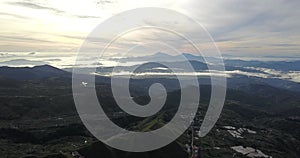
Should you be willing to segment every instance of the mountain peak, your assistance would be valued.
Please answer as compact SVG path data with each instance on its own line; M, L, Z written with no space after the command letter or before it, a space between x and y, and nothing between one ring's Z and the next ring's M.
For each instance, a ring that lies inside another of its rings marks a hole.
M168 56L172 56L170 55L165 53L159 52L156 53L152 56L165 56L163 57Z
M35 69L59 69L57 68L47 64L43 64L45 65L38 65L31 68Z
M197 56L189 53L182 53L183 56L190 56L195 57Z

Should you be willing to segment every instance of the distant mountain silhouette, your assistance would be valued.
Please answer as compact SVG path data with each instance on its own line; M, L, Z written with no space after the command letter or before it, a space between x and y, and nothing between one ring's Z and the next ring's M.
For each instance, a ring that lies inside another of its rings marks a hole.
M152 55L148 55L135 57L131 57L120 59L121 62L136 61L142 61L157 62L159 61L172 62L170 61L174 62L179 61L194 60L204 62L204 61L203 57L194 55L192 54L187 53L183 53L179 55L170 55L165 53L159 52Z
M3 66L5 67L0 67L0 76L16 80L37 80L45 78L54 77L67 77L72 75L70 73L60 69L54 67L49 65L41 65L43 66L27 67L19 67L21 68L15 67L11 67Z
M260 73L262 74L266 72L258 70L248 69L247 66L253 66L258 65L272 68L272 66L276 67L283 64L282 69L290 67L299 70L297 66L300 61L288 62L270 62L248 61L232 60L227 63L226 70L229 71L241 71L245 74L231 74L231 77L227 80L228 85L227 86L234 89L251 84L266 84L274 87L286 89L294 91L300 91L300 84L296 82L278 78L266 78L251 76L247 76L247 73ZM43 66L27 67L9 67L5 66L0 68L0 79L3 80L2 84L10 84L14 81L23 81L30 80L34 81L41 80L45 80L50 81L54 79L63 79L63 81L71 81L72 74L70 72L59 69L49 65L41 65ZM171 67L179 70L179 72L187 72L187 70L183 69L184 65L190 64L194 68L193 72L202 71L207 71L207 64L200 61L190 60L192 61L164 61L160 64L153 62L148 63L143 65L137 69L136 73L143 72L162 72L166 73L170 72L170 69L165 69L161 64L167 63ZM109 73L114 69L111 67L100 67L96 69L98 73ZM109 83L111 78L99 75L96 78L96 82L101 83L99 82ZM210 83L210 79L206 77L199 77L201 83L208 84ZM124 66L119 68L120 71L126 71L131 70L131 66L127 67ZM152 76L145 76L146 79ZM87 67L87 72L91 71ZM164 56L166 54L160 54ZM142 75L141 78L145 78ZM171 79L166 77L165 79Z
M281 71L300 71L300 60L294 61L259 61L251 60L253 61L237 60L228 59L223 61L228 68L235 67L257 67L273 69ZM157 53L152 55L148 55L136 57L131 57L120 59L121 62L137 61L144 62L142 61L155 62L179 62L188 60L189 61L196 61L204 63L206 63L205 59L200 54L196 55L188 53L183 53L179 55L170 55L165 53L159 52ZM210 61L215 61L216 58L212 57L204 57Z

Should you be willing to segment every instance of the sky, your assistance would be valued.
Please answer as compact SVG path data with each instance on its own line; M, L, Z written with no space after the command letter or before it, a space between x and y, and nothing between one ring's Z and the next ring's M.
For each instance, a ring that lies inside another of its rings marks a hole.
M242 56L247 55L255 56L260 55L295 56L299 55L300 45L300 22L299 18L300 14L300 1L296 0L284 1L286 0L253 0L249 1L229 0L212 1L202 0L167 0L161 1L139 0L33 0L0 0L0 52L48 52L59 56L59 52L77 52L83 42L89 33L99 24L109 18L124 11L141 7L159 7L171 9L186 15L198 21L210 33L216 44L222 53ZM198 30L189 29L189 26L182 26L183 31L190 31L196 35ZM117 46L116 52L127 48L125 44ZM175 45L183 42L179 39L175 38L173 40ZM138 41L143 39L142 37L136 35L132 36ZM144 32L144 36L152 36ZM166 35L166 38L173 38ZM2 58L6 55L2 54Z

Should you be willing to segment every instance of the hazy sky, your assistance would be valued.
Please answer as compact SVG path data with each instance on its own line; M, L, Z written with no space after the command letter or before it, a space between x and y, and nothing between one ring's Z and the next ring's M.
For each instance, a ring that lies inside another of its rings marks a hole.
M295 55L299 54L300 46L300 22L299 18L300 14L300 0L294 0L287 1L283 0L253 0L249 1L229 0L216 1L198 0L191 1L187 0L176 1L166 0L162 1L138 0L0 0L0 51L5 52L9 51L28 52L36 51L41 52L54 52L77 51L86 36L100 23L104 20L114 15L123 11L140 7L162 7L172 9L187 15L197 20L209 31L220 50L224 53L240 54L289 55ZM175 42L182 42L179 40Z

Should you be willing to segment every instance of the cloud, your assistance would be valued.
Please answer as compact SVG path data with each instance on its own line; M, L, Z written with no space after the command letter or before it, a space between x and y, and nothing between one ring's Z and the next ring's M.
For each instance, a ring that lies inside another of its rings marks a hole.
M29 37L14 35L10 36L6 35L0 35L0 40L6 41L6 42L11 40L12 41L19 41L26 42L24 41L29 42L45 42L47 43L51 41L39 39L31 37Z
M6 53L0 53L0 56L2 59L7 58L13 57L17 55Z
M274 54L289 53L295 53L296 49L300 49L299 45L291 45L288 50L286 45L276 45L284 43L295 44L300 43L300 23L299 19L300 11L296 7L300 5L300 1L290 1L290 3L281 0L273 1L268 0L264 1L239 1L235 0L223 1L215 1L212 3L208 3L204 1L193 0L193 1L179 3L176 7L181 8L180 10L197 20L206 27L222 51L235 52L241 54L254 54L265 53ZM192 31L197 35L197 30Z
M9 2L8 4L20 6L34 9L38 9L51 11L58 14L65 14L65 12L61 10L53 8L40 5L35 3L27 2Z
M73 15L74 17L86 19L84 18L102 18L98 16L93 16L83 15Z
M51 7L47 7L36 3L26 2L8 2L8 4L24 7L30 8L32 9L45 10L53 12L58 15L62 15L78 18L84 18L82 19L91 18L101 18L98 16L82 15L77 15L69 14L66 12L62 10Z
M98 0L97 3L97 4L102 5L114 3L113 1L107 0Z
M20 35L12 34L11 36L7 35L0 35L0 49L5 52L7 51L28 52L37 51L42 52L46 50L47 51L69 51L72 47L75 51L77 45L73 43L69 42L65 42L57 41L54 39L50 39L44 34L40 34L39 38L36 34L36 37L31 36L27 35L22 36Z
M74 29L72 33L68 32L68 36L74 36L86 35L99 22L97 18L105 19L123 11L133 9L139 7L158 7L169 8L187 15L195 19L205 26L222 52L237 54L261 54L259 53L270 54L299 53L300 47L298 43L300 43L300 23L299 19L300 11L298 8L300 1L294 0L287 2L283 0L264 0L243 1L233 0L208 2L205 0L174 1L149 1L145 0L133 1L98 0L98 1L91 0L65 1L61 2L49 1L42 1L35 0L25 1L17 0L14 2L6 2L12 7L19 6L36 10L45 10L49 12L44 14L50 19L41 19L29 22L35 25L49 23L49 30L53 30L58 32L69 31L65 29L66 24L70 26L81 26ZM172 45L185 47L185 44L183 40L175 37L159 36L157 37L163 40L169 40ZM22 8L12 8L15 10L20 9L20 14L14 14L14 12L6 13L3 10L0 14L17 18L22 19ZM186 31L194 35L199 35L199 30L194 29L190 26L182 26L183 31ZM148 39L144 38L142 40L137 38L135 40L139 42L143 40L155 40L149 33ZM166 28L174 28L175 23L166 24ZM32 11L33 15L28 19L34 17L41 18L34 15L36 11ZM114 5L108 5L104 8L99 8L99 4L102 6L108 4ZM84 20L92 22L88 24L80 22ZM53 14L60 16L52 19ZM145 21L150 25L152 21ZM101 17L97 16L101 11ZM14 47L22 47L19 44ZM79 7L85 8L80 11ZM73 9L78 7L78 10Z
M57 58L53 59L48 59L45 61L63 61L60 59L55 59Z
M291 81L300 83L300 71L280 71L272 69L266 68L262 68L248 67L248 69L257 70L264 72L266 74L268 74L264 77L267 78L276 78L285 80L289 80Z
M284 80L287 80L295 82L300 83L300 71L280 72L276 72L275 74L269 73L271 74L261 73L249 72L238 70L233 70L231 71L227 71L221 72L217 71L203 72L180 72L176 73L176 75L183 76L215 76L234 77L234 75L241 75L250 77L269 78L276 78ZM164 72L150 72L136 73L125 71L120 71L122 72L117 72L113 73L114 75L119 76L129 75L138 76L170 76L174 75L174 73ZM95 73L95 75L106 76L110 76L113 74L109 73L105 73L101 72L102 73Z
M15 14L8 13L0 12L0 17L1 15L5 16L9 16L20 19L29 19L31 18L27 17Z
M38 53L34 52L31 52L26 55L36 55Z

